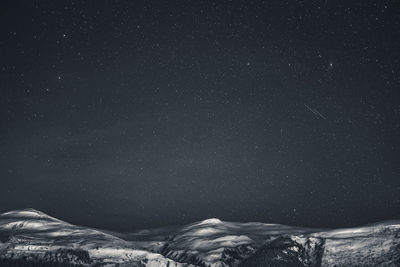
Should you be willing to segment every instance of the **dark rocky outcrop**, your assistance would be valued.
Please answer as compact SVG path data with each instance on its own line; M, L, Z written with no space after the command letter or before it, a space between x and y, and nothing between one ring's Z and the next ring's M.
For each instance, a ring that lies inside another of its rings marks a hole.
M324 239L319 238L301 237L291 237L287 236L285 237L280 237L267 244L259 249L252 255L243 261L240 266L252 267L283 266L312 267L321 266L321 261L324 249Z

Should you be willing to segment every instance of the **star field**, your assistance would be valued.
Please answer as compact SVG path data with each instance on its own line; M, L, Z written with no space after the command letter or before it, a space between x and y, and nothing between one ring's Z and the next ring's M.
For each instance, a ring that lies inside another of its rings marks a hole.
M2 1L0 11L0 116L0 211L31 207L73 223L109 229L127 230L185 223L212 217L230 221L256 221L318 227L344 227L397 218L400 209L400 5L397 1L91 1Z

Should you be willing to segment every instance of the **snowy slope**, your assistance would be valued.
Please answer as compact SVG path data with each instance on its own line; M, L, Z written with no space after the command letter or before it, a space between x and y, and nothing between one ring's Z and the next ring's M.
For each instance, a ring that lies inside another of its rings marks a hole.
M400 266L400 221L378 223L357 228L328 230L300 228L276 224L223 222L217 219L210 219L186 225L138 231L133 233L118 233L103 231L72 225L32 209L26 209L0 214L0 264L22 259L27 262L35 262L41 265L47 263L53 266L60 263L75 264L81 266L105 265L110 266L120 265L125 266L288 266Z
M242 260L248 257L252 254L259 248L278 236L290 234L312 233L312 229L299 228L275 224L251 223L245 223L223 222L214 218L191 224L182 227L141 231L129 235L125 235L123 239L132 240L142 240L142 242L138 242L136 246L152 251L157 252L177 261L186 262L202 266L230 266L239 264Z
M333 230L314 234L313 236L325 239L325 246L324 255L321 262L323 266L374 266L400 266L400 221L391 221L357 228L341 229Z
M0 216L0 258L17 259L25 255L30 260L39 262L42 260L46 261L63 262L87 266L94 265L95 263L124 264L131 266L186 266L170 260L159 254L137 249L129 242L109 234L88 228L72 225L49 216L41 212L31 209L26 209L5 213Z

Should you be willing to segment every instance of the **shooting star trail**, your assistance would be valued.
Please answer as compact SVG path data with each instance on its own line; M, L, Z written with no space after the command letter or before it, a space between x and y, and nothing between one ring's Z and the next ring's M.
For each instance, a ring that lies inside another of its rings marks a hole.
M195 146L199 146L199 144L194 142L192 142L188 140L184 137L183 136L182 141L183 141L188 144Z
M310 108L308 105L304 104L305 107L315 115L322 118L322 119L326 120L326 117L319 112L318 110Z

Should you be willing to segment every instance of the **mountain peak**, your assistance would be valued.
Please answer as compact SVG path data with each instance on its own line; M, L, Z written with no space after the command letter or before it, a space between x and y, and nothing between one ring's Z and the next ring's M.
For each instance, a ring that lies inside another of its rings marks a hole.
M223 223L220 219L216 218L208 218L210 219L206 219L200 222L199 224L219 224Z
M59 220L48 215L43 212L36 210L32 208L23 208L25 209L20 209L7 212L0 214L0 217L14 217L24 219L49 219L59 221Z

